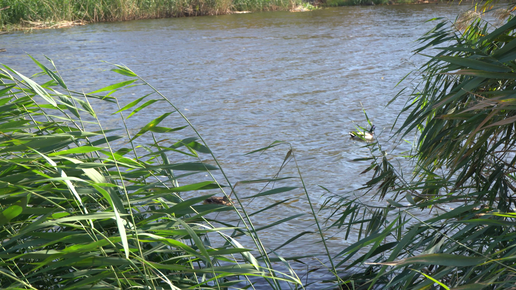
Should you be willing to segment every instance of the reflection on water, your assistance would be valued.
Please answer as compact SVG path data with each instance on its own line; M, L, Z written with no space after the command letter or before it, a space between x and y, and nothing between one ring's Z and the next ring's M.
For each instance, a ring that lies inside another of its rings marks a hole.
M399 101L388 107L384 106L400 90L394 87L399 80L424 60L411 56L414 41L434 24L424 22L433 17L445 17L452 20L468 7L442 4L334 8L305 13L276 12L189 18L150 20L90 25L65 29L36 31L26 34L21 32L0 36L1 46L8 51L0 54L0 62L28 74L34 72L34 66L25 54L30 54L42 61L44 54L54 60L68 84L78 90L90 91L121 80L117 74L105 72L112 68L102 61L127 65L166 95L185 113L211 146L233 183L237 181L269 177L276 173L287 150L285 146L268 154L244 156L246 152L265 146L276 140L289 141L295 150L303 177L316 207L323 201L321 185L333 192L345 195L362 184L365 178L359 174L367 163L350 161L367 155L368 151L346 135L356 124L367 126L361 105L376 125L380 140L388 147L389 131L404 100ZM290 191L281 197L269 196L249 205L250 213L280 199L293 198L293 202L282 204L281 213L265 212L256 218L257 227L297 213L309 213L304 192ZM267 246L275 247L302 230L313 229L313 221L308 215L280 226L262 235ZM315 235L279 252L289 256L309 254L320 255L323 251L320 244L312 244L319 239ZM137 127L170 109L156 106L153 113L129 119L129 126ZM328 241L332 251L336 253L351 242L336 236ZM238 186L237 191L242 197L256 194L257 188ZM96 108L106 118L111 118L114 107ZM140 96L124 94L120 99L123 105ZM121 127L120 120L110 119L109 127ZM175 127L174 117L162 126ZM286 174L296 174L292 166L286 169Z

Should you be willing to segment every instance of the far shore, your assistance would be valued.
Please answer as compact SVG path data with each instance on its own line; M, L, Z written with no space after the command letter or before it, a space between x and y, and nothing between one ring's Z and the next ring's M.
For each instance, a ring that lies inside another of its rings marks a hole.
M19 11L10 11L11 6L0 7L0 20L3 19L4 23L0 22L0 35L8 33L11 31L28 31L40 29L57 29L85 25L89 23L106 22L115 22L148 19L154 19L180 17L238 14L244 14L256 12L273 11L308 12L329 7L344 6L351 6L351 0L323 0L325 3L317 1L312 3L291 1L288 5L279 6L271 4L266 7L249 7L255 9L251 10L235 9L234 5L223 8L211 9L208 7L184 7L179 11L170 11L163 13L142 12L137 9L133 9L130 13L124 12L124 14L116 15L112 12L97 15L97 10L92 17L87 11L75 11L73 15L57 16L58 15L45 16L44 10L40 14L28 15L24 15L20 18L12 18L18 20L9 22L4 15L9 13L14 14L20 14ZM435 0L417 0L395 1L391 0L387 1L383 0L360 0L353 3L360 3L352 6L398 5L411 4L432 4L447 3L451 1ZM82 15L89 16L82 19L72 19L77 15ZM51 20L41 20L42 19L53 19ZM40 20L34 20L36 18L40 18ZM60 18L64 20L54 20ZM33 13L33 9L29 10ZM32 20L22 19L27 18Z

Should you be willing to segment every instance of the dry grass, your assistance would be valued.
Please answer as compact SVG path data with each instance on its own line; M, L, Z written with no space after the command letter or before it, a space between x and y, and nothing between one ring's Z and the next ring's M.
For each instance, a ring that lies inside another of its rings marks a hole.
M70 27L86 25L88 22L80 20L72 21L64 21L52 22L36 21L32 21L22 20L21 25L16 28L22 30L43 29L51 29L66 28Z

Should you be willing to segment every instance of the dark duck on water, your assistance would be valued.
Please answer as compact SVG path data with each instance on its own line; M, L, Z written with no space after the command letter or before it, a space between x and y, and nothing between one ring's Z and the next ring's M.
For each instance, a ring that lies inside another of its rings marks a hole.
M204 200L203 204L218 204L222 205L231 206L233 205L231 200L225 196L223 197L217 197L213 196L215 197L211 197L205 200Z

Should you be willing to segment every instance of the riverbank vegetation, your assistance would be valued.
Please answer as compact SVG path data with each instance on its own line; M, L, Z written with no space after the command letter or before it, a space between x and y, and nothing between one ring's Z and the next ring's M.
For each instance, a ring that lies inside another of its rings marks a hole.
M372 5L402 3L418 3L419 0L327 0L320 1L314 0L156 0L150 1L132 0L30 0L0 0L0 30L55 28L60 28L94 22L126 21L131 20L191 16L216 15L255 11L274 11L279 10L297 12L310 11L322 6L365 5Z
M111 71L122 78L121 82L87 93L75 91L49 59L46 63L33 60L40 71L30 78L5 65L0 70L0 238L0 285L5 289L287 289L301 289L306 287L289 264L304 257L275 257L277 249L302 239L305 234L317 234L327 254L327 268L335 278L327 282L328 288L353 289L510 289L516 285L515 267L516 215L516 21L510 8L502 26L496 28L479 18L472 18L470 25L460 28L449 22L440 22L420 40L421 46L415 52L435 54L416 72L409 77L421 82L413 90L400 116L401 126L392 141L416 135L413 151L400 156L387 153L380 143L369 144L371 165L363 172L372 172L372 178L359 192L372 193L387 205L374 207L348 194L328 193L328 199L321 210L328 213L329 228L341 230L349 245L337 253L330 253L325 246L325 229L319 221L301 177L278 176L239 182L249 184L263 184L265 188L247 198L259 198L294 190L293 186L279 186L285 180L298 182L317 229L315 233L300 230L274 249L265 248L260 239L260 231L294 219L300 215L290 216L261 227L254 227L253 218L260 214L273 215L286 200L278 198L277 202L252 213L247 211L237 186L227 176L203 138L172 102L127 67L115 65ZM123 128L108 128L94 109L100 106L111 107ZM201 203L214 194L233 198L232 206ZM128 125L132 120L152 114L160 111L141 127L133 128ZM282 169L287 163L297 167L294 149L287 147ZM257 151L261 152L286 143L275 142ZM139 97L126 103L118 103L134 93ZM349 231L358 231L358 239L351 241ZM400 158L413 162L409 168ZM159 110L149 109L159 103Z
M234 11L254 11L285 10L302 5L302 0L260 0L256 1L248 0L165 0L148 1L128 0L77 0L73 1L63 0L43 0L33 1L11 0L0 0L0 24L0 28L6 29L13 25L20 27L26 26L30 27L32 22L53 24L64 21L98 22L121 21L140 19L192 16L228 14Z

